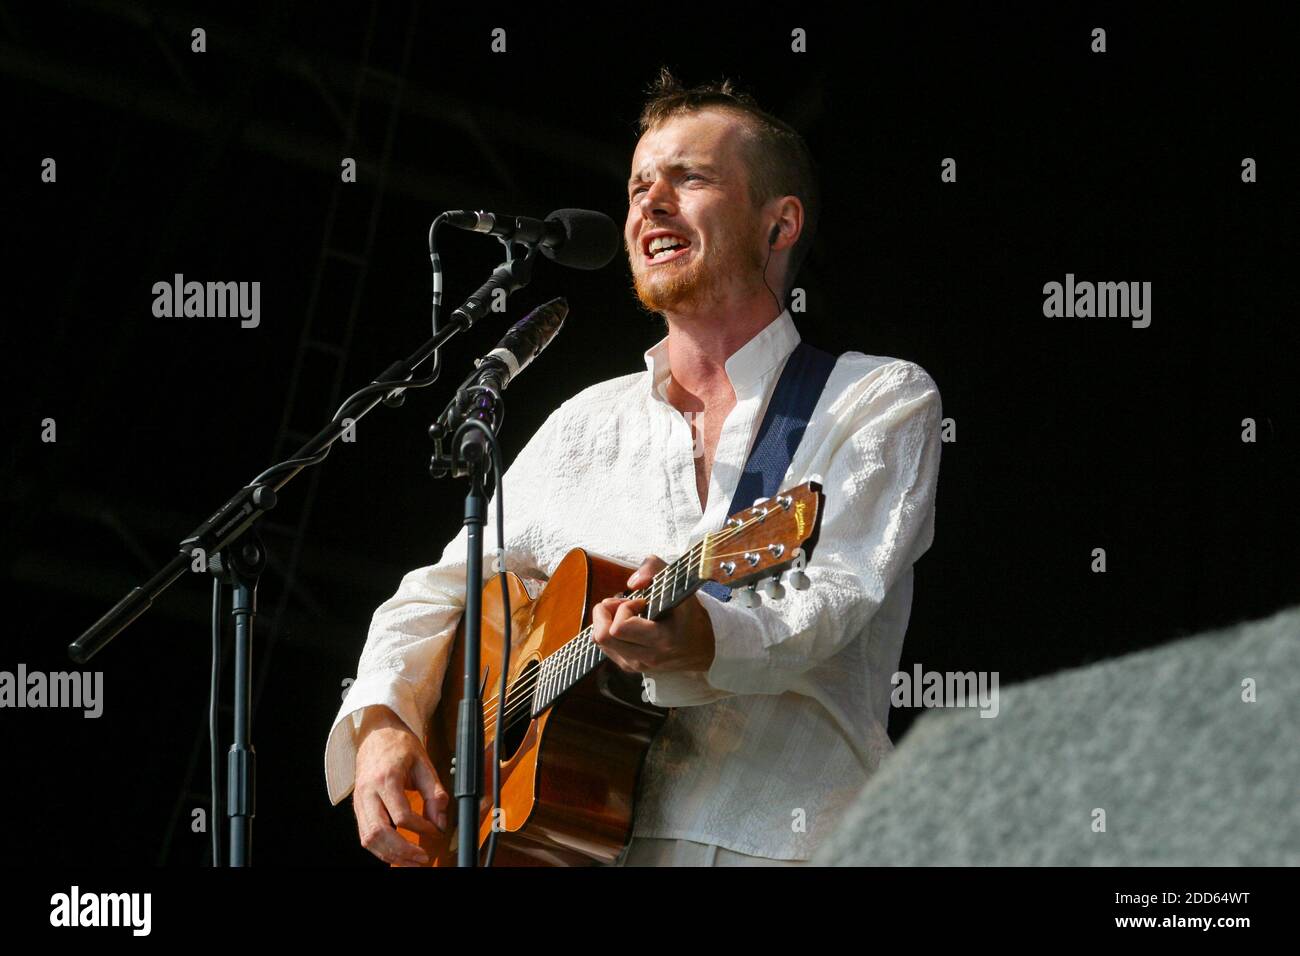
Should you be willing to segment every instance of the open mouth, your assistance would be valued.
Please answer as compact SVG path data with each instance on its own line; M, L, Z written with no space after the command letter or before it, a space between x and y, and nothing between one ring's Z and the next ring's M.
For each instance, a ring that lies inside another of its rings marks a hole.
M673 235L659 235L642 244L646 265L658 265L684 256L690 249L689 241L681 237Z

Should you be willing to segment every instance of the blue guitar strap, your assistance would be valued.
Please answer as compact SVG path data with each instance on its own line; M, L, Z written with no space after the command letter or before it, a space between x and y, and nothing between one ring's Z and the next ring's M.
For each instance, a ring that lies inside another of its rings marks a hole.
M801 341L792 352L776 384L728 512L729 516L751 506L756 499L775 496L781 489L778 485L784 478L835 363L837 357ZM728 601L733 591L709 580L700 589L723 601Z

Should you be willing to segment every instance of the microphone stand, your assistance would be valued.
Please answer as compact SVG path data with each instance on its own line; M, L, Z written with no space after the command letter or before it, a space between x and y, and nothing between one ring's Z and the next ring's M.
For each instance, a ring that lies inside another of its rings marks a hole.
M488 504L483 480L491 465L489 440L481 429L464 423L478 420L496 436L504 414L499 390L486 386L471 387L472 374L428 431L436 446L429 468L432 477L467 477L471 483L464 505L464 522L467 532L463 689L457 715L456 752L452 762L453 790L457 803L457 867L477 868L480 855L478 839L481 793L484 783L483 695L487 677L481 666L481 624L483 531ZM509 264L516 267L525 285L529 281L537 246L532 244L524 260L512 259L510 242L503 239ZM450 437L450 453L444 451L443 442Z
M490 302L498 289L510 294L529 282L535 246L524 260L512 258L509 244L505 241L508 259L450 316L449 321L407 358L393 363L372 383L350 396L328 424L295 452L292 457L262 472L180 542L179 553L142 585L136 587L67 647L72 661L85 664L149 608L158 597L188 570L203 571L218 577L233 590L230 604L236 639L236 671L234 679L234 741L228 755L228 815L230 822L230 866L251 865L252 820L255 810L255 753L251 743L251 661L257 580L267 562L265 550L252 526L278 502L278 492L306 467L320 463L345 431L382 402L392 408L403 404L407 388L425 387L437 380L438 368L426 379L412 381L413 371L456 335L469 328L489 311ZM479 529L482 525L483 505L476 512ZM477 602L479 592L471 588L467 596ZM477 636L478 614L471 618ZM486 441L479 433L480 451ZM470 520L468 500L465 521ZM481 496L481 480L475 484Z

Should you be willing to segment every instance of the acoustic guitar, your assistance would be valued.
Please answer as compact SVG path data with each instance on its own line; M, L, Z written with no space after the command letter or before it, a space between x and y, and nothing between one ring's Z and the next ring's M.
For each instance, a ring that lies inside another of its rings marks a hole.
M807 482L731 516L719 531L709 534L657 574L649 587L629 593L625 584L634 568L579 548L569 551L534 600L517 574L507 573L512 639L500 756L501 795L499 808L490 807L504 618L498 574L493 574L483 589L481 628L484 697L482 809L474 833L482 863L490 833L497 828L494 866L575 866L613 863L631 840L636 787L651 742L670 711L649 703L643 676L622 671L592 641L591 608L601 600L616 595L647 600L644 616L654 621L710 580L735 591L734 599L748 608L759 605L758 591L776 601L783 596L782 573L796 590L809 586L804 570L816 544L824 495L818 482ZM428 753L445 787L453 793L456 720L463 689L464 624L461 620L440 696L427 728ZM426 851L433 866L456 866L458 840L463 838L454 795L447 809L448 831L429 838L401 828L397 832ZM423 810L419 792L406 791L416 813Z

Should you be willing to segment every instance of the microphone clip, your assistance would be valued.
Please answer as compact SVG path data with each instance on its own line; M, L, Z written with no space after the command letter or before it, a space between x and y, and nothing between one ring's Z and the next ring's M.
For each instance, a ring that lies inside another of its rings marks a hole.
M457 390L454 396L428 431L435 448L430 464L430 475L435 478L468 476L471 467L484 472L492 467L487 440L480 428L466 425L471 419L480 422L495 435L503 424L504 408L495 359L480 359L476 368Z

